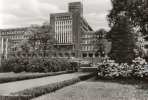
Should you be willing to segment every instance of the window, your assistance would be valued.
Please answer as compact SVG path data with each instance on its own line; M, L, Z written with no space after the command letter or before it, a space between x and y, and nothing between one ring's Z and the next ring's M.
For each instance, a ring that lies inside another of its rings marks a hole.
M148 45L143 46L147 49L148 49Z

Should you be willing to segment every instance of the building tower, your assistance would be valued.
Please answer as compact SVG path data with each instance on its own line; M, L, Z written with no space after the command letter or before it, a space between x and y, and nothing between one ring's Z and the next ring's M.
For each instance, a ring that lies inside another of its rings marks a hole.
M74 40L73 38L75 46L76 57L80 57L81 56L80 51L81 53L81 44L80 46L82 33L81 30L81 18L83 18L83 4L82 6L81 2L71 2L73 3L69 3L69 12L71 12L73 17L73 34Z
M70 12L75 13L79 13L82 17L83 15L83 4L82 6L81 2L71 2L73 3L69 3L69 9L68 7L69 11Z
M64 13L55 13L50 15L50 24L52 28L52 33L53 33L55 38L57 42L56 41L55 47L59 49L58 50L61 56L61 52L63 53L65 52L66 54L69 53L69 55L77 57L81 57L81 50L82 34L87 31L92 31L92 28L88 25L87 21L83 18L83 4L82 6L81 2L71 2L73 3L69 3L68 10L68 12Z

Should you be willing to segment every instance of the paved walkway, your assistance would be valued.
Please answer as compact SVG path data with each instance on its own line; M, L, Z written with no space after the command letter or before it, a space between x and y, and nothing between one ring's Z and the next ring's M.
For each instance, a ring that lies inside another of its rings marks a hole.
M21 91L25 89L34 88L32 87L37 87L50 84L57 82L58 82L70 79L75 78L82 75L89 74L87 73L72 73L68 74L65 74L54 76L45 77L41 78L27 80L12 82L0 84L0 95L5 95L15 92Z

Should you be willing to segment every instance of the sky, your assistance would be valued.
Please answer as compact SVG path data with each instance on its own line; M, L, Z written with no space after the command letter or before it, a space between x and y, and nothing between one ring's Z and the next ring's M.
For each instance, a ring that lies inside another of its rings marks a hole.
M109 12L110 9L111 11L111 5L110 0L0 0L0 29L8 28L25 27L29 26L32 24L37 24L41 25L44 22L49 21L50 17L50 14L53 13L67 12L68 10L68 3L70 2L81 1L83 4L84 16L90 25L94 30L97 30L101 28L109 29L108 24L106 17L106 16Z

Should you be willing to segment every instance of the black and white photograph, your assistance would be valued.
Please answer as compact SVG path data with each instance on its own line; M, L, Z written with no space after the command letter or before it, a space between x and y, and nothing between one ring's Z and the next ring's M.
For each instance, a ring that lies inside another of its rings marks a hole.
M148 0L0 0L0 100L148 100Z

